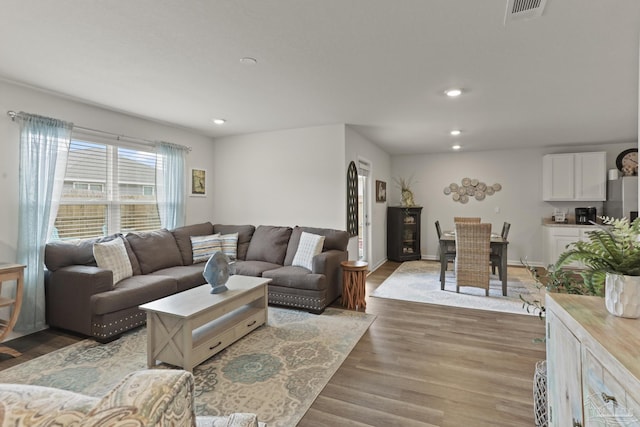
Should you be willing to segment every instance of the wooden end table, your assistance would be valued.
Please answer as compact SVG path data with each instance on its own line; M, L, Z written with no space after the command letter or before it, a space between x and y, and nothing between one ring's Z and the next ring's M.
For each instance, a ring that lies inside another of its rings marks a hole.
M341 264L343 271L343 285L342 304L348 308L358 310L361 306L362 310L366 308L365 293L366 295L366 276L368 269L368 263L363 261L343 261Z
M23 296L24 276L23 274L25 265L9 263L0 263L0 292L2 288L2 282L16 280L16 287L15 298L0 297L0 308L8 307L12 310L9 319L0 319L0 343L6 338L13 329L17 320L20 310ZM21 353L11 348L0 345L0 353L8 354L14 357L19 357Z

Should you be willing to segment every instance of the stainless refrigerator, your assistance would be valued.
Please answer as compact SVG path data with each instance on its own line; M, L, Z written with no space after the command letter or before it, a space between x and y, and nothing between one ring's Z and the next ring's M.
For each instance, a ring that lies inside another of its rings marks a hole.
M614 180L607 181L607 200L604 206L604 215L609 217L620 218L624 217L634 220L638 213L638 176L624 176Z

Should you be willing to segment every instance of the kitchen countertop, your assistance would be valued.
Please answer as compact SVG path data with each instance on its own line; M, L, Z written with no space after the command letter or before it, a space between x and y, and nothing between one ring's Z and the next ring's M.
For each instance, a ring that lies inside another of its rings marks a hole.
M544 224L543 222L543 226L552 227L570 227L568 228L575 227L596 227L596 225L588 224L562 223L549 222L549 223L545 222ZM602 224L597 224L597 225L601 225Z
M542 226L553 227L594 227L597 225L590 224L576 224L573 219L568 221L570 222L566 223L563 223L552 221L551 218L544 218L542 222ZM597 226L602 224L598 223Z

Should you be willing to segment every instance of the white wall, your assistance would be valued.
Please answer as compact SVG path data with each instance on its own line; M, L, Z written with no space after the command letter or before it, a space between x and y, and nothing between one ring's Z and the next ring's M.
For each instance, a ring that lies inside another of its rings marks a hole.
M6 114L7 110L23 111L68 121L80 126L152 140L161 140L192 147L193 149L187 157L187 167L201 167L210 169L213 147L212 139L162 124L110 111L46 93L0 81L0 143L2 147L2 156L0 156L0 192L2 199L0 206L0 260L7 262L15 261L16 254L18 226L18 173L19 151L19 123L11 121ZM213 196L203 198L187 198L187 224L212 220ZM212 183L208 176L208 185Z
M453 216L480 216L484 222L491 222L493 230L499 232L504 221L511 222L508 263L518 265L524 257L531 265L543 265L542 218L550 218L555 207L572 209L577 206L596 206L601 214L602 203L550 203L542 201L542 155L551 153L599 151L607 151L607 168L615 168L615 157L624 149L638 146L635 142L620 144L595 145L533 149L449 153L432 155L391 156L392 176L406 178L413 176L415 182L412 187L416 204L424 207L422 213L422 258L435 259L437 252L437 240L434 223L438 219L443 229L453 229ZM473 199L466 204L455 202L442 191L451 183L459 184L464 177L475 178L489 185L500 182L502 190L480 201ZM399 205L400 201L400 190L393 184L388 190L391 204Z
M391 161L390 156L376 145L359 134L352 127L346 126L346 144L345 177L348 165L352 160L358 164L358 160L367 161L371 166L369 181L370 219L370 233L369 266L370 270L374 270L386 261L386 211L387 203L377 203L375 199L375 181L379 180L387 183L387 191L391 185ZM357 238L352 238L350 242L350 249L351 259L357 259Z
M346 229L346 184L344 124L230 136L214 139L213 166L210 171L215 198L212 218L216 223L262 225L305 226Z

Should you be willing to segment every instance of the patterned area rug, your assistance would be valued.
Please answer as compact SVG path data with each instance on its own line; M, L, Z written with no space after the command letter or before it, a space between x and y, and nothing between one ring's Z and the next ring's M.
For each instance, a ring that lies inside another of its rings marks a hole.
M521 295L528 300L539 300L544 303L544 288L539 289L535 282L525 268L508 268L507 296L502 296L502 285L497 276L492 275L490 279L490 286L489 297L485 296L484 289L469 287L460 287L460 293L456 293L456 283L451 264L445 276L445 290L440 290L440 263L431 261L408 261L403 263L370 295L376 297L467 308L523 314L537 315L537 313L529 312L523 306L523 302L520 298Z
M258 414L259 420L267 422L269 426L295 426L374 320L376 316L352 311L329 308L320 316L300 311L270 307L268 325L262 326L194 369L196 382L195 407L196 415L225 415L232 412L250 412ZM0 372L0 382L33 384L60 388L99 397L104 394L129 372L146 368L146 328L142 327L128 333L116 341L103 345L88 339L33 360ZM162 363L158 368L173 368Z

